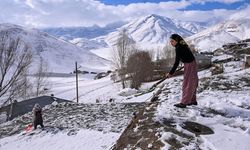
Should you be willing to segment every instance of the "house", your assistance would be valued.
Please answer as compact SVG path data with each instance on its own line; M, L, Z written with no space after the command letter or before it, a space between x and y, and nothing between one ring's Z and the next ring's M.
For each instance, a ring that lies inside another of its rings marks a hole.
M9 116L5 119L11 120L16 117L20 116L26 113L31 112L35 104L37 103L42 107L46 106L47 105L52 104L54 102L60 103L65 102L73 102L71 101L62 99L50 96L40 96L42 97L38 97L22 101L18 102L17 101L13 103L12 102L12 107L11 109L11 104L0 108L0 114L6 114L6 116ZM12 112L11 110L12 108Z
M194 54L198 67L199 71L201 69L203 69L211 67L212 63L211 59L212 57L211 56L207 56L203 54L197 53L195 54Z
M248 46L248 44L246 43L229 43L222 46L224 49L240 49Z
M237 43L245 43L250 42L250 38L248 39L242 40Z
M244 62L244 68L249 68L250 66L250 55L245 55L245 62L244 60L245 64Z
M102 73L98 73L94 78L96 81L96 79L100 79L109 75L109 73L105 72L100 72Z

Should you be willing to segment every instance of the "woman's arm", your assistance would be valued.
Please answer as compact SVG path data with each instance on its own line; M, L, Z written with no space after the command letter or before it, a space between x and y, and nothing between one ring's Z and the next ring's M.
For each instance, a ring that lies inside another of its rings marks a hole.
M176 48L176 53L175 62L170 72L168 73L171 75L173 75L175 72L178 66L179 66L180 58L179 50L177 49Z

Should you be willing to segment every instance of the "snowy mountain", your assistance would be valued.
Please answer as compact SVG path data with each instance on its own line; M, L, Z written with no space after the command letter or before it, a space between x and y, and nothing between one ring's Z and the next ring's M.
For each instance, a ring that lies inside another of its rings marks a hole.
M164 44L168 39L171 34L176 33L177 33L183 36L183 37L187 37L192 35L205 28L201 23L189 22L184 22L153 14L152 14L135 20L121 27L120 29L126 29L129 35L138 43L147 43L160 44ZM106 40L108 44L112 45L117 39L118 34L119 36L119 31L115 31L117 32L113 32L108 35Z
M34 56L34 62L33 67L35 67L36 62L39 62L39 56L46 60L49 68L49 71L54 72L68 73L74 70L75 61L77 61L80 66L84 69L108 69L109 65L109 61L99 57L96 55L75 45L65 41L49 35L47 33L34 29L30 29L15 25L11 24L0 24L0 32L4 32L11 38L15 39L19 37L23 42L29 46Z
M173 21L176 25L177 27L181 27L188 30L189 31L190 31L195 34L207 28L208 26L208 24L207 23L197 22L186 21L182 21L175 19L173 19Z
M41 30L52 35L65 40L72 40L76 38L84 38L89 39L104 35L105 35L111 32L115 31L115 29L120 27L126 23L124 22L117 22L106 25L105 27L101 27L96 25L89 27L67 27L49 28L45 28Z
M245 12L239 12L235 14L234 14L227 20L223 22L204 30L188 38L187 40L191 41L192 45L193 43L198 50L199 51L213 51L225 44L227 43L231 43L250 38L250 18L245 16L249 13Z
M76 27L54 28L46 28L42 30L61 39L66 40L83 48L89 50L104 48L108 48L108 45L113 45L116 41L119 36L119 31L125 28L127 31L129 36L136 42L140 45L144 45L144 46L148 47L152 44L156 45L159 44L164 45L167 40L172 33L177 33L182 35L186 37L190 36L208 27L205 23L195 22L190 22L167 18L159 15L152 14L147 16L136 19L126 24L123 22L116 22L108 25L104 27L100 27L96 25L91 27Z
M93 39L79 38L75 38L75 39L68 41L78 46L87 50L96 49L97 49L101 48L106 47L108 46L104 40L100 38L98 39Z

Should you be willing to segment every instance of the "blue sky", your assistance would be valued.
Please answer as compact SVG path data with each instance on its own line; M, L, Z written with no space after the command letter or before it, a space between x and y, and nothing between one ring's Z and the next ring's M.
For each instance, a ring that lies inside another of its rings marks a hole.
M217 2L208 2L208 3L201 5L203 4L194 4L190 6L189 6L184 10L206 10L221 9L233 10L237 9L243 5L245 3L243 2L238 2L231 4L225 4Z
M9 23L33 27L48 27L85 26L91 26L95 25L104 26L108 24L120 21L131 21L132 19L144 17L148 15L154 14L183 21L212 22L222 21L229 18L232 15L241 11L245 11L247 15L250 14L250 5L248 1L244 0L170 0L166 1L162 0L0 0L0 23Z
M209 1L203 4L199 3L193 3L193 4L189 6L182 10L207 10L222 9L233 10L237 9L243 5L250 2L247 2L247 0L235 1L229 1L231 0L225 1L227 0L223 1L224 0L218 1L214 0L214 2L210 1ZM98 0L101 2L108 5L128 5L134 3L147 3L147 2L151 3L155 3L166 2L171 1L169 0ZM181 1L179 0L172 0L173 1ZM203 1L205 2L205 0Z

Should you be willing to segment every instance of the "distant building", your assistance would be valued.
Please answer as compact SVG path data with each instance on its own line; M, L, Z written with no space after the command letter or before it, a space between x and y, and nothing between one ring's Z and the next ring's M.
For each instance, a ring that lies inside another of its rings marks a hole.
M222 46L224 49L239 49L247 47L249 45L246 43L229 43Z
M105 72L100 72L102 73L98 73L94 78L95 80L98 79L105 77L109 75L109 73Z
M195 56L198 67L198 69L203 69L211 67L212 64L211 59L212 57L211 56L207 56L203 54L196 53Z
M250 66L250 55L245 55L244 66L244 68L249 68Z
M245 43L250 42L250 38L248 39L242 40L237 43Z

